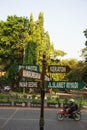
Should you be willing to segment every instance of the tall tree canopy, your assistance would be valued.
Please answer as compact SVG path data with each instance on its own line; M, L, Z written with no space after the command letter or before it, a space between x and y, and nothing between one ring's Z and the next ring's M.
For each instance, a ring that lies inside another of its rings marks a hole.
M87 28L84 32L85 37L87 38ZM86 38L85 46L87 47L87 40Z
M82 50L82 55L81 55L85 60L87 63L87 28L84 32L85 38L86 36L85 46Z
M34 21L33 15L31 13L29 20L28 18L13 16L9 16L7 17L7 21L1 21L0 24L0 64L2 64L8 69L10 65L14 64L22 64L23 60L23 52L25 49L25 53L28 46L29 45L26 45L31 43L32 49L32 51L35 51L34 47L33 49L34 44L35 44L37 59L35 56L36 60L36 64L38 64L40 62L39 58L43 56L42 55L43 51L47 51L47 57L49 57L49 52L54 52L52 53L56 54L56 52L53 46L53 45L50 40L50 37L48 33L49 32L45 32L44 27L44 20L43 13L40 13L38 17L38 20ZM35 62L35 59L34 60Z
M26 32L28 32L28 26L27 28L29 20L26 18L19 17L15 16L11 17L13 16L8 16L7 21L5 22L1 21L0 24L0 63L1 65L2 63L5 68L5 70L8 70L9 67L14 64L22 64L23 50L24 48L23 47L25 43L26 36Z
M26 64L37 65L41 65L42 55L44 51L46 51L47 65L51 65L50 54L51 52L54 56L55 57L60 56L64 56L66 53L60 50L55 50L53 44L50 40L50 38L49 34L44 28L44 18L43 13L40 12L38 16L38 19L35 21L32 14L31 13L29 19L26 17L17 17L16 15L14 16L8 16L6 21L0 21L0 63L1 69L2 67L4 71L11 72L9 69L11 68L12 71L12 66L18 64Z

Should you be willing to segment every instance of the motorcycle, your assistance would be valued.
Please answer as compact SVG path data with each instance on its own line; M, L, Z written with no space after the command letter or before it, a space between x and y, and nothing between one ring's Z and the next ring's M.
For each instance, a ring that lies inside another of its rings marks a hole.
M68 118L73 119L76 121L79 121L81 118L81 114L80 109L77 110L72 113L72 115L68 113L68 112L64 107L62 110L57 113L57 119L60 120L64 120L64 118Z

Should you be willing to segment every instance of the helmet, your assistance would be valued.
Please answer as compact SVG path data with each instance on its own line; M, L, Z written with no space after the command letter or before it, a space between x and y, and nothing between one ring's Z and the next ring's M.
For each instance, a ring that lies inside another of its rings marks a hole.
M69 101L73 103L74 101L74 99L70 99Z

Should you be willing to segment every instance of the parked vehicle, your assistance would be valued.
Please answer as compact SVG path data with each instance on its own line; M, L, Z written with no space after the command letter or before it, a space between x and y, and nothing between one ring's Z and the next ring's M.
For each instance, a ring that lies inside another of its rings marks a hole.
M69 115L67 111L66 110L66 109L63 108L62 110L57 113L57 119L60 120L64 120L64 118L70 118L75 120L78 121L81 119L81 114L80 109L77 110L72 113L72 117L70 113Z
M11 89L11 87L9 86L5 86L4 89L4 91L10 91Z

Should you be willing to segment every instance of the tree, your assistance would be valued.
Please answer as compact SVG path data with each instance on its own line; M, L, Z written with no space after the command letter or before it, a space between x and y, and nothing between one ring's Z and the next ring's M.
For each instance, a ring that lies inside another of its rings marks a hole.
M37 42L36 41L36 37L35 24L32 12L30 15L29 22L29 34L30 38L29 41Z
M14 64L22 64L23 60L23 56L24 44L25 44L24 40L26 39L25 34L26 30L29 30L27 29L28 23L29 22L27 18L25 18L14 16L8 16L7 21L5 22L1 21L0 24L0 49L1 47L0 52L0 62L1 60L0 64L3 64L4 65L4 69L7 71L11 65L12 66Z
M24 58L24 64L29 65L29 64L32 65L36 65L36 57L37 59L36 55L37 57L36 52L36 43L35 43L31 41L32 42L28 42L26 46Z
M34 21L33 15L31 14L29 19L24 17L10 16L8 16L6 21L5 22L3 21L0 22L0 67L3 67L3 70L7 71L7 74L9 78L11 77L13 82L15 77L15 73L14 75L11 74L13 69L12 66L20 64L26 64L39 65L41 69L42 61L41 63L43 52L46 51L47 61L47 66L51 64L50 56L50 52L52 52L56 58L59 55L65 55L65 52L64 52L60 50L55 50L53 44L52 42L51 44L49 33L44 31L44 20L43 13L40 12L38 16L38 20ZM55 64L57 64L56 61Z
M85 46L82 50L82 54L81 55L85 60L87 63L87 41L86 39ZM87 39L87 29L83 32L85 36Z
M85 36L87 39L87 29L83 32ZM85 45L87 48L87 41L86 39Z
M87 66L86 64L82 71L82 79L85 83L87 86Z

